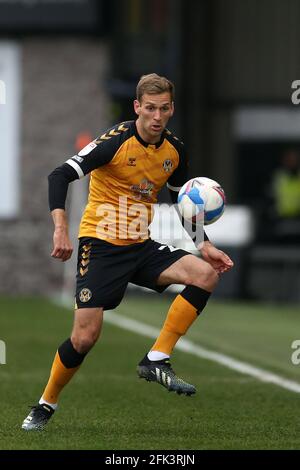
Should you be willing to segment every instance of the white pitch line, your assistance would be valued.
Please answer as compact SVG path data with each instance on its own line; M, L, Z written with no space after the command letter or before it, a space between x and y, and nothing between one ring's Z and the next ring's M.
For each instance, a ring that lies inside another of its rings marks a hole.
M263 382L272 383L277 385L283 388L296 393L300 393L300 383L295 382L281 377L266 370L255 367L250 364L233 359L229 356L205 349L188 340L181 338L175 347L179 350L193 354L201 358L209 360L223 365L242 374L250 375ZM156 339L160 331L160 330L156 328L110 311L105 313L105 322L109 323L126 330L131 331L150 338Z

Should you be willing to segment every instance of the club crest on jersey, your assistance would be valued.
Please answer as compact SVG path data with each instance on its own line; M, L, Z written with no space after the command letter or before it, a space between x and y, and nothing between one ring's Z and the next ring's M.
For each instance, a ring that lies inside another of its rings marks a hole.
M85 303L89 301L90 300L92 296L92 292L87 288L82 288L79 294L79 298L81 302Z
M168 159L164 161L163 164L164 171L168 173L172 170L173 166L173 164L172 160Z
M127 166L136 166L136 158L134 157L129 157L128 159Z
M147 200L145 201L151 200L152 192L154 186L155 185L146 179L144 179L138 184L140 185L133 185L129 188L133 191L134 195L134 198L138 200Z

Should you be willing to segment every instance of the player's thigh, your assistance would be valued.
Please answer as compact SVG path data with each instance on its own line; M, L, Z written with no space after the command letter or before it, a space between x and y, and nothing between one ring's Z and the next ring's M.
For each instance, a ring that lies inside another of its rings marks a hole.
M141 248L138 253L136 270L130 280L134 284L154 290L160 293L164 291L167 285L158 285L157 280L162 272L182 257L190 256L189 252L187 252L181 249L159 243L149 238L145 243L141 244Z
M83 238L80 242L78 253L78 261L76 281L76 308L80 309L102 308L106 310L114 309L121 302L131 275L131 273L134 269L135 263L129 248L125 246L116 246L101 240L90 238Z
M209 282L212 277L217 277L215 270L205 261L193 255L187 255L174 262L174 263L163 271L159 276L157 282L158 285L180 284L189 285L193 285L203 287Z
M99 307L94 308L84 308L76 309L74 313L73 334L81 333L85 331L89 332L94 335L99 335L101 331L103 320L103 308Z

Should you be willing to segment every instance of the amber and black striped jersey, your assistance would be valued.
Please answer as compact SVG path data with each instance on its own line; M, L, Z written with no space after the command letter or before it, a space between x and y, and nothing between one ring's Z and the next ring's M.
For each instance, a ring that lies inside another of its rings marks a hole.
M79 231L79 237L96 237L117 245L126 245L143 241L149 237L148 227L152 220L152 205L157 202L158 193L166 182L170 190L177 191L187 180L187 163L183 145L167 128L163 133L159 142L155 144L149 144L143 141L137 131L135 121L128 121L116 125L89 144L76 155L69 159L49 176L49 182L54 177L65 183L60 185L60 189L54 194L53 187L49 186L50 209L64 207L67 190L66 184L75 179L90 173L90 181L88 202L81 220Z

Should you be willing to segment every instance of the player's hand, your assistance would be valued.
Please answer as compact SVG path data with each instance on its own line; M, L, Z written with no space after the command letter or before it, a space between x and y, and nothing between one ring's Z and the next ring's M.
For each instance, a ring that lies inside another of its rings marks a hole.
M234 266L233 262L227 254L213 246L209 241L205 241L202 246L201 249L202 258L207 262L215 269L218 274L221 274L230 270Z
M68 260L72 256L73 248L71 242L69 238L68 233L66 228L59 228L61 227L55 229L53 237L53 250L51 254L52 257L59 259L63 262Z

